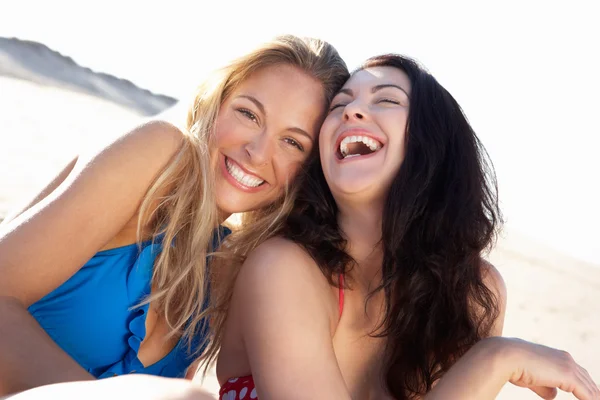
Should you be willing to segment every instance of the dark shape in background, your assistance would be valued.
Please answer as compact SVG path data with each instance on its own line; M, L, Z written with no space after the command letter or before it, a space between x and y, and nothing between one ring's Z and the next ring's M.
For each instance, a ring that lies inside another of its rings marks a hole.
M168 108L178 101L174 98L160 94L153 93L148 90L140 88L131 82L108 74L96 72L88 68L78 65L72 58L65 56L41 43L13 38L0 37L0 75L24 80L46 86L52 86L92 95L119 104L140 114L146 116L154 115Z

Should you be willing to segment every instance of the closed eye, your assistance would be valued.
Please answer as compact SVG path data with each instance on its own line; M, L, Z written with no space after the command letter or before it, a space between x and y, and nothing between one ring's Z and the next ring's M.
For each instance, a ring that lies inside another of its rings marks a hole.
M332 105L329 110L329 112L331 112L338 108L343 107L344 107L348 104L341 103L337 103L337 104Z
M399 101L387 98L384 98L377 101L377 103L379 103L384 102L393 104L398 105L402 104Z
M299 142L294 139L290 137L287 137L283 139L285 142L297 148L302 152L304 152L304 148Z
M247 109L243 108L238 108L236 111L243 115L250 120L256 123L258 123L258 117L251 111Z

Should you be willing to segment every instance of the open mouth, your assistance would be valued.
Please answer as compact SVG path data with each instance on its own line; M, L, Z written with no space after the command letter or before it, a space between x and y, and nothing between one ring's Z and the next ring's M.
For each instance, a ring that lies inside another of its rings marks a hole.
M337 154L339 159L346 159L368 155L370 155L380 150L384 146L380 142L370 137L357 135L358 136L346 136L340 143Z
M231 176L238 183L249 188L255 188L265 183L266 181L254 175L247 173L238 166L236 162L232 160L225 156L225 165L227 170Z

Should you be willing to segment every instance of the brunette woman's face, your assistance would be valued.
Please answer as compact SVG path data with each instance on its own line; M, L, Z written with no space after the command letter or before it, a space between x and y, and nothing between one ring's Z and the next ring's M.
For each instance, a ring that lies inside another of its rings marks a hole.
M216 188L217 206L225 214L255 210L270 204L283 195L286 185L293 180L308 157L317 139L319 129L325 115L325 98L322 84L295 67L288 65L277 65L264 68L255 72L232 92L221 106L215 125L215 156L217 161Z
M393 180L398 173L405 156L405 135L407 123L411 85L408 76L400 69L385 66L368 68L355 73L333 99L328 116L322 126L319 141L321 162L324 174L332 193L337 201L341 198L347 198L354 202L366 203L383 201L386 197Z

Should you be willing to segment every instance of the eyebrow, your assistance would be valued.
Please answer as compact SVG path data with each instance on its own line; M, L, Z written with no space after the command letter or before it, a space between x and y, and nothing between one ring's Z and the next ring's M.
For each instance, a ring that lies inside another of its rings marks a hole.
M239 97L247 99L253 103L254 103L256 107L260 110L262 114L266 114L265 109L263 105L259 100L252 96L248 95L240 95Z
M314 142L314 140L312 136L302 129L297 127L291 127L287 129L290 131L295 132L304 136L312 143Z
M399 86L394 84L382 84L380 85L374 86L371 91L374 93L380 90L387 88L395 88L400 90L405 93L405 94L409 99L410 97L406 90Z
M248 95L241 95L238 97L244 98L250 101L260 110L262 114L266 115L266 112L264 106L259 100L252 96ZM300 128L296 127L291 127L286 130L300 134L308 138L311 142L311 143L315 141L314 140L312 136L304 130Z
M405 93L405 94L409 99L410 97L406 90L399 86L394 84L380 84L382 85L377 85L372 88L370 92L375 93L380 90L387 88L395 88L400 90ZM339 90L338 94L342 93L351 96L353 95L353 91L350 89L346 88Z

